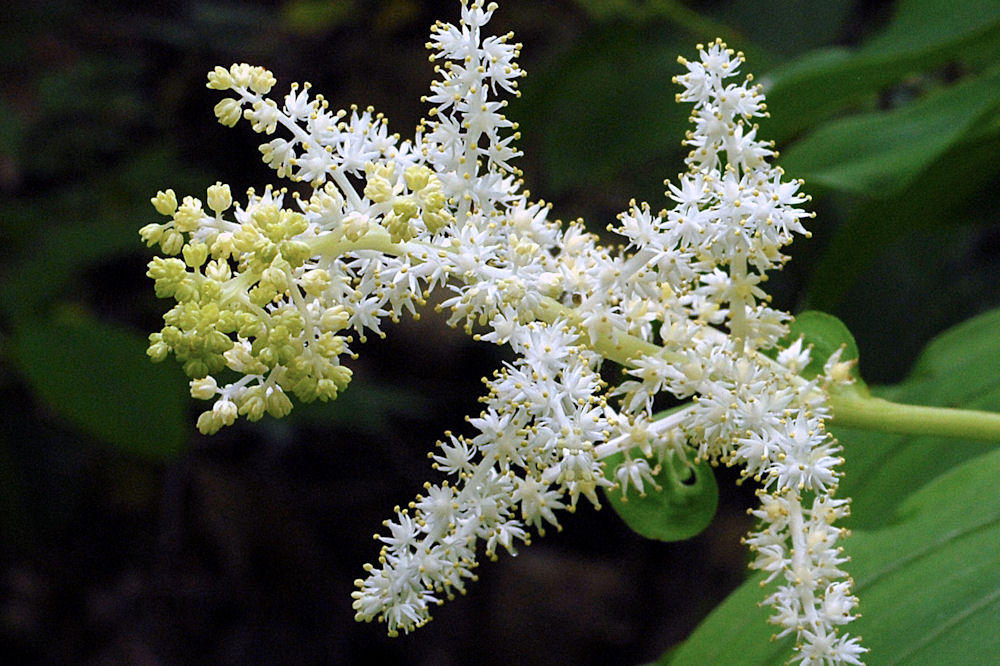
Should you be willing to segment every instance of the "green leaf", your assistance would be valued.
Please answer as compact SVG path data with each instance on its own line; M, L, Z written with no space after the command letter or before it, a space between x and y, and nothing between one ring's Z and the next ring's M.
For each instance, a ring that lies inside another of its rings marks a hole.
M633 531L647 538L664 541L677 541L691 538L705 529L714 517L718 502L718 489L712 467L705 461L694 464L673 457L663 464L663 468L655 479L661 490L649 489L644 497L631 485L624 500L619 489L612 489L605 493L612 506ZM624 452L606 458L605 474L612 482L615 468L625 459Z
M958 225L993 223L992 207L988 202L1000 173L995 156L1000 152L1000 128L990 124L981 131L971 132L932 163L918 179L889 199L875 198L862 202L851 211L845 221L838 228L812 274L808 289L810 305L821 310L835 306L859 279L887 250L893 242L908 234L946 229L949 233ZM940 290L941 280L930 278L936 289Z
M894 111L869 113L844 119L824 126L795 145L783 155L782 165L788 172L809 182L842 191L884 198L891 196L909 185L943 154L1000 107L1000 68L980 77L968 79Z
M282 419L285 423L300 425L310 424L325 427L341 427L364 432L372 436L383 436L394 431L400 418L417 419L434 408L434 403L427 396L412 389L377 383L356 377L351 382L347 390L338 395L336 399L326 402L296 403L290 414Z
M76 315L50 321L24 323L15 328L11 342L11 353L19 369L39 398L56 414L72 426L125 452L155 459L170 459L181 452L187 439L186 413L188 404L186 381L174 366L151 364L145 353L146 343L142 337L132 332L84 316Z
M870 649L865 661L871 666L894 664L920 665L997 663L1000 659L1000 633L995 630L1000 611L1000 495L996 490L996 479L1000 473L1000 451L994 451L966 462L919 490L898 508L889 527L869 532L856 532L845 544L853 559L848 567L855 580L855 593L859 596L862 616L847 628L852 635L862 635L864 645ZM682 646L672 651L658 663L678 665L683 664L779 664L791 656L791 637L775 643L768 640L773 629L763 622L767 612L757 606L767 591L760 590L758 575L745 583L708 617Z
M1000 452L991 444L850 430L829 426L844 447L844 476L837 494L853 498L851 523L855 534L843 544L852 559L847 569L855 579L862 617L848 627L852 635L860 634L871 652L866 658L867 664L997 663L1000 659L1000 635L995 630L1000 604L1000 493L996 493L996 479L1000 473ZM907 380L895 386L872 389L875 394L899 402L1000 411L1000 310L993 310L944 332L927 346ZM791 656L792 638L771 642L772 627L766 624L767 611L757 606L767 593L759 588L760 576L753 576L716 609L686 642L663 657L660 664L781 664Z
M281 18L284 25L288 30L302 35L313 36L332 31L342 26L362 14L352 1L331 3L323 0L290 0L281 7Z
M521 127L525 137L541 142L537 149L525 151L542 157L541 172L546 180L546 191L557 194L574 187L585 191L606 183L627 171L634 177L645 178L644 189L662 193L662 171L651 167L649 163L675 154L686 129L688 109L674 102L675 87L670 78L678 72L677 55L691 50L690 43L679 35L653 40L649 35L632 26L615 25L594 30L583 42L585 46L566 54L559 63L524 81L521 98L512 104L511 115L522 119ZM640 165L645 165L640 174L631 173ZM620 112L624 105L629 113Z
M820 47L835 41L843 33L844 23L850 19L851 3L847 0L798 0L791 2L784 0L757 0L753 2L734 2L722 3L713 11L726 23L738 29L731 32L736 39L730 41L730 46L747 53L751 71L759 72L764 70L756 55L747 49L746 38L751 39L752 43L788 58L812 48ZM730 35L710 33L726 39Z
M771 59L750 41L745 31L732 28L728 23L716 21L705 12L692 10L679 0L650 0L640 3L633 0L576 0L579 5L598 22L628 22L634 25L651 24L659 26L664 20L696 37L691 40L688 47L697 39L701 40L719 38L734 42L738 41L740 49L750 54L754 61L759 64ZM788 29L787 23L775 30ZM785 42L789 41L789 34L785 32ZM836 4L844 0L834 0L832 4ZM789 13L786 6L785 14Z
M878 527L890 520L894 510L905 497L950 468L996 447L988 443L890 434L838 428L835 419L829 426L844 448L844 477L840 485L840 494L854 498L851 522L856 527ZM993 310L954 327L937 337L925 348L907 380L893 387L873 388L872 392L877 396L901 403L1000 411L1000 310Z
M825 365L830 356L843 347L841 362L856 360L860 357L855 339L847 327L836 317L824 312L809 310L797 315L791 324L789 333L779 345L784 348L802 337L805 344L812 347L810 363L801 374L809 380L823 374ZM857 363L854 363L851 370L856 380L861 381Z
M957 44L989 36L996 37L1000 26L1000 4L994 0L953 0L945 4L937 0L899 0L892 20L882 32L868 42L861 51L865 54L898 55L910 55L916 52L950 54L958 50Z
M994 0L955 0L946 4L935 0L903 0L897 4L895 15L886 28L855 53L837 48L811 52L762 78L766 83L769 109L772 117L766 124L766 135L780 142L814 124L820 119L899 80L915 71L934 68L995 47L1000 38L1000 4Z
M0 203L0 217L11 236L11 243L21 245L0 282L0 312L16 321L34 319L78 288L79 274L88 266L119 256L143 252L142 245L138 238L138 227L159 217L148 203L156 188L149 185L170 178L179 192L196 187L195 194L203 191L205 178L198 170L185 167L171 149L151 149L124 163L118 171L103 172L83 184L63 188L49 195Z

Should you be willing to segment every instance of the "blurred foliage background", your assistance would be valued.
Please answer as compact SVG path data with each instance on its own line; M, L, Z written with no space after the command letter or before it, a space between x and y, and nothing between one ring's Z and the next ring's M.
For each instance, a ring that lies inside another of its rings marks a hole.
M440 433L476 411L481 377L498 365L502 352L473 343L429 312L359 349L355 383L335 404L296 408L289 419L236 426L208 439L197 434L185 380L176 364L152 365L144 355L145 335L158 328L166 304L155 299L137 229L156 217L148 200L160 188L197 196L218 179L239 191L276 180L258 159L257 138L247 127L223 128L211 116L218 95L204 87L205 73L215 65L246 61L273 69L282 92L289 82L308 80L336 106L372 104L405 137L425 111L419 100L433 75L423 44L434 19L457 20L457 2L408 0L103 2L14 0L0 23L0 390L4 402L0 462L0 644L21 663L389 663L430 664L631 663L652 659L684 637L745 575L740 541L753 491L722 480L723 507L707 533L682 544L653 544L630 534L610 511L583 510L564 520L565 530L480 570L483 579L414 636L388 640L381 627L354 624L349 595L362 564L378 553L371 537L394 506L410 501L430 472L425 454ZM687 109L674 104L676 55L694 56L694 44L719 36L748 55L748 68L766 88L772 117L761 122L762 136L776 140L783 165L814 197L813 238L796 242L788 268L768 283L779 307L825 309L844 320L859 341L862 374L874 384L900 381L927 340L947 327L1000 303L1000 4L995 0L718 0L682 3L669 0L505 0L490 28L516 31L528 76L508 115L521 123L526 185L563 219L582 217L599 233L631 197L665 207L663 180L681 171Z

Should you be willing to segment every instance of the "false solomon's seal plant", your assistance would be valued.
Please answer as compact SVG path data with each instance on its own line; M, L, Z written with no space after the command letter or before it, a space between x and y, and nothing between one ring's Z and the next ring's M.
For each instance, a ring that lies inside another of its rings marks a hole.
M759 487L758 527L746 539L754 568L765 572L765 599L778 636L797 636L793 660L808 664L860 663L865 650L847 628L857 610L838 520L848 515L848 499L836 497L840 447L825 429L834 394L851 391L854 371L839 349L817 360L810 345L788 335L791 315L771 307L762 283L787 259L782 250L804 229L806 195L773 164L774 146L758 137L754 119L766 114L763 91L741 72L744 57L717 40L697 48L697 58L680 60L677 101L692 106L686 172L668 184L669 209L658 212L633 200L609 229L625 238L621 251L603 246L578 222L563 225L551 218L548 204L530 199L515 168L517 125L504 115L505 96L517 95L519 44L484 31L497 6L462 0L460 23L435 25L428 43L437 76L425 101L432 107L412 139L402 140L373 109L333 110L306 82L273 99L274 76L262 67L239 64L209 72L207 86L224 94L214 113L228 127L244 120L268 138L259 149L278 177L300 184L295 191L269 187L236 203L227 184L209 186L205 200L161 190L151 202L166 221L142 227L142 240L163 252L148 265L158 296L176 300L161 331L150 336L149 356L158 361L173 353L191 378L191 396L212 402L197 424L208 435L240 418L282 417L292 409L292 401L333 400L349 385L355 344L426 303L433 291L445 292L438 305L475 339L511 347L517 356L486 381L485 407L465 434L447 433L432 455L433 467L450 478L430 485L385 523L381 549L353 594L357 620L382 620L391 635L416 629L430 620L430 609L474 580L480 543L487 557L530 541L583 500L599 505L598 490L640 502L705 461L737 467ZM608 361L624 367L625 380L609 386L599 372ZM682 403L666 415L654 412L654 398L666 391Z

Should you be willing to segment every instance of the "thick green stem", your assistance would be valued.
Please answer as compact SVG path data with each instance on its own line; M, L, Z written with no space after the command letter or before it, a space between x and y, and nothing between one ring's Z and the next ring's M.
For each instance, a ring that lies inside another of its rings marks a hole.
M374 226L356 240L349 240L339 233L328 233L310 238L306 242L314 253L334 257L340 256L349 252L364 250L373 250L394 256L402 256L406 254L406 245L394 243L389 233L382 227Z
M901 404L853 392L837 392L830 395L830 402L834 417L832 423L837 426L899 434L934 436L985 441L1000 443L1000 413L960 409Z

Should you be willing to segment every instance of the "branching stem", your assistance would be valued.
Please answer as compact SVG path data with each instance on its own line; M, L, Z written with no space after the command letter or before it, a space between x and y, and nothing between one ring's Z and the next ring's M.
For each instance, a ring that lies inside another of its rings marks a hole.
M985 441L1000 443L1000 413L963 409L912 405L895 403L852 390L832 393L829 400L834 414L832 423L838 426L889 433L934 436Z
M899 404L869 395L864 389L852 388L830 392L830 403L833 413L832 423L838 426L889 433L934 436L985 441L1000 443L1000 413L963 409ZM643 355L662 355L669 360L675 355L678 362L685 360L682 356L667 352L661 347L620 330L616 330L590 344L592 348L606 358L624 365ZM388 233L381 229L373 229L356 242L337 236L316 237L312 243L314 251L337 255L360 250L375 250L398 256L409 253L413 256L415 245L398 244L391 241ZM576 325L580 325L580 318L573 308L566 306L551 298L543 297L536 312L537 318L550 323L561 317Z

